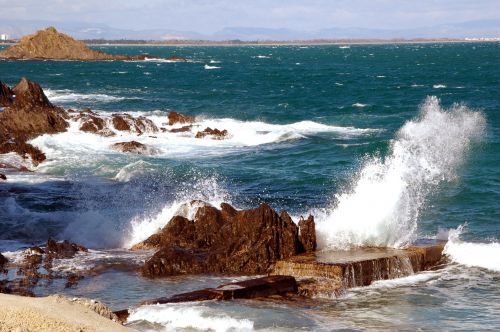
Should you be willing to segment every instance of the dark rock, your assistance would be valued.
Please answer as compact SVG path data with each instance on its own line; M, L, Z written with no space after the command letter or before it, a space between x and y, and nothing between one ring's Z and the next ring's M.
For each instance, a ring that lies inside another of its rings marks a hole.
M168 123L169 125L173 125L177 123L193 123L194 121L194 117L188 116L175 112L169 112L168 114L168 118L169 122Z
M81 123L80 130L86 132L92 133L107 137L116 135L115 133L107 127L107 122L103 118L98 116L95 112L92 112L89 108L80 112L76 117L76 119L79 119Z
M314 218L311 214L307 219L301 218L298 224L299 228L300 240L306 252L312 252L316 251L316 246L317 244L316 239L316 235Z
M136 141L131 141L129 142L119 142L112 145L111 147L115 150L127 153L139 154L148 155L153 155L158 153L159 152L155 149L144 144L140 143Z
M214 129L208 127L201 131L197 132L197 133L194 138L203 138L207 136L212 136L212 139L220 140L224 139L228 135L228 131L224 129L222 131L216 128Z
M57 242L53 239L49 239L45 251L50 257L55 258L73 258L77 252L88 252L88 249L83 246L65 240L62 242Z
M6 265L8 262L7 258L5 258L0 252L0 270L2 270L5 264Z
M192 125L187 125L189 126L185 126L178 128L171 129L170 132L175 133L183 132L187 132L191 131L192 127Z
M0 173L0 180L2 180L6 181L7 179L6 175Z
M285 211L280 216L265 203L256 209L238 211L228 204L222 204L220 210L208 205L198 208L194 221L178 216L174 217L164 228L141 243L135 246L136 249L148 249L153 248L160 249L147 261L142 269L143 275L151 277L184 274L209 273L257 274L266 272L275 261L303 252L305 246L300 241L298 228Z
M67 277L67 281L65 284L65 288L69 288L77 285L79 281L83 279L84 277L80 275L72 274Z
M174 55L173 55L169 57L165 60L176 62L187 62L187 59L185 58Z
M0 81L0 106L7 107L7 106L11 106L14 100L14 94L10 87Z
M290 276L280 276L276 275L253 279L222 285L215 288L204 289L186 293L179 294L166 298L160 298L144 301L140 305L148 305L172 303L192 302L195 301L218 300L249 299L269 297L276 295L293 294L297 293L298 288L295 278Z

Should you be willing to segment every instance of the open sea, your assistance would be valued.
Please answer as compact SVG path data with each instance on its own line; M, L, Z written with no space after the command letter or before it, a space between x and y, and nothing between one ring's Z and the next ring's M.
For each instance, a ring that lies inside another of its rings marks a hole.
M31 141L48 156L32 173L7 172L8 181L0 183L0 252L16 261L28 245L45 243L48 237L70 240L91 247L91 254L54 262L59 271L91 271L76 287L64 289L62 282L41 282L34 292L39 296L56 292L99 299L114 309L135 308L129 326L144 331L212 331L451 330L500 330L500 43L405 44L407 45L188 47L144 46L99 46L93 48L116 54L185 57L189 62L175 63L164 60L99 62L57 61L0 61L0 80L13 86L24 76L41 84L52 103L68 109L90 108L99 113L125 112L148 117L161 127L170 110L197 117L197 126L229 130L228 140L196 139L183 133L123 134L108 138L80 132L75 122L66 133L41 136ZM357 246L405 247L418 239L449 239L445 250L450 261L437 269L349 290L337 298L321 298L309 303L292 303L255 301L211 302L136 307L141 300L209 287L244 278L207 275L148 280L126 266L146 260L148 253L132 253L125 249L144 239L166 224L182 204L197 198L216 205L226 201L238 208L252 208L265 201L278 211L287 210L296 222L300 216L315 215L320 249L347 249ZM110 149L110 144L133 139L158 149L158 156L125 155ZM0 154L0 162L20 163L17 157Z

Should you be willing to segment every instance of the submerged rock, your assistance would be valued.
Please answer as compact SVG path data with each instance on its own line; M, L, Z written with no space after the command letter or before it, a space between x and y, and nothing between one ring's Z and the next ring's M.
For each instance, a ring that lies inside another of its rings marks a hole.
M128 142L122 142L116 143L111 146L113 149L121 152L137 154L148 155L153 155L158 153L159 152L155 149L151 147L136 141L132 141Z
M15 59L44 59L67 60L143 60L146 56L134 56L112 55L90 49L85 43L78 41L67 35L59 32L53 27L46 28L48 29L38 31L34 34L23 37L20 42L0 52L0 58Z
M208 127L201 131L197 132L197 133L194 138L203 138L207 136L212 136L212 139L222 140L223 139L228 135L228 131L224 129L222 131L216 128L214 129Z
M168 123L169 125L173 125L179 123L181 124L186 123L193 123L194 121L194 117L189 116L185 115L175 112L169 112L168 114L168 118L169 122Z
M174 55L171 56L167 58L168 61L177 62L187 62L187 59L185 58Z
M280 215L264 203L259 208L239 211L228 204L223 203L220 210L210 205L199 206L193 221L181 216L176 216L160 231L133 248L138 249L159 249L145 264L142 269L143 275L150 277L165 276L182 274L215 273L250 274L266 273L272 264L276 261L304 252L304 245L299 237L299 230L287 213L283 211ZM316 240L303 238L309 242Z

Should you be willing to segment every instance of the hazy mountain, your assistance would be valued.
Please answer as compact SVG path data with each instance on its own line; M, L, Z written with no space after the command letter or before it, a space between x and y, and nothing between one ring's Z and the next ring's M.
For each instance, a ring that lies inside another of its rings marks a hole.
M247 27L228 27L211 34L204 34L188 31L181 31L169 29L132 30L112 28L104 24L94 24L79 22L74 22L2 20L0 24L0 33L8 33L12 38L17 38L48 26L54 26L59 30L79 39L122 39L145 40L194 39L217 40L241 40L245 41L258 40L338 39L357 39L361 38L372 39L417 38L435 38L444 37L453 38L476 37L500 37L500 20L494 20L472 21L454 24L443 24L434 26L411 29L386 29L346 28L331 28L314 31L299 31L288 29L278 29Z

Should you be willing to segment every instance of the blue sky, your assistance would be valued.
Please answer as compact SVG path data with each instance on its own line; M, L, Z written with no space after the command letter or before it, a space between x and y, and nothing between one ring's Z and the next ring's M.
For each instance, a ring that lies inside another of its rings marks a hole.
M0 0L0 19L19 20L42 20L64 22L76 21L90 23L103 23L113 27L133 30L156 29L171 29L210 34L226 27L250 27L283 28L301 31L307 31L338 27L357 27L373 29L407 29L476 20L500 20L500 0L403 0L399 1L389 0L302 0L254 0L250 1L228 0L146 0L123 1L115 0L87 0L83 1L67 0Z

